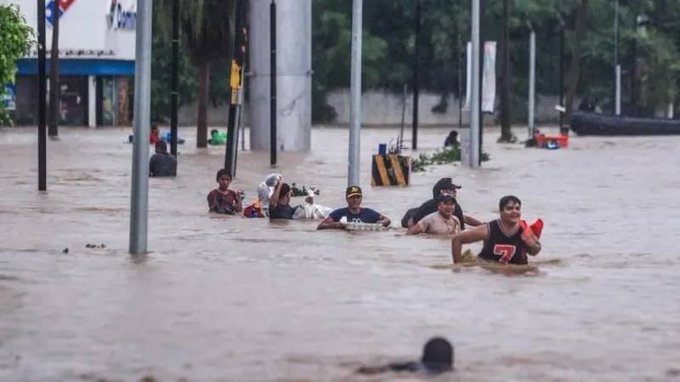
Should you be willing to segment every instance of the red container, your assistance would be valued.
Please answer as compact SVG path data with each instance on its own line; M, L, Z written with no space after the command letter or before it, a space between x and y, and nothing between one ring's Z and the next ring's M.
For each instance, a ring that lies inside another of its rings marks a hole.
M556 148L554 147L548 147L552 145L557 144L559 148L568 148L568 142L569 138L568 134L560 135L549 136L544 134L538 134L535 136L536 142L538 147L545 148Z

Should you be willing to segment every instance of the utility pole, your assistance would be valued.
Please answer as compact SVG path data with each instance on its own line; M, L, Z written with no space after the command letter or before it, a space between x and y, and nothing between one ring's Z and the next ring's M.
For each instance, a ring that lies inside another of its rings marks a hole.
M46 191L47 187L46 180L46 140L47 136L46 115L46 65L46 40L45 36L46 32L45 24L46 20L45 9L46 7L45 0L37 0L38 50L38 121L38 191Z
M565 25L564 21L560 15L560 27L559 50L559 105L564 108L564 51L565 29ZM568 134L568 129L564 129L564 112L560 111L559 114L559 118L560 134Z
M528 129L529 137L533 137L535 130L535 123L534 119L535 115L535 95L536 59L536 40L535 31L529 22L530 36L530 47L529 70L529 85L528 116Z
M614 41L614 54L615 76L615 115L621 115L621 67L619 63L618 53L619 37L619 0L615 0L615 15L614 28L615 32Z
M180 12L179 0L173 0L172 9L172 40L171 91L171 154L177 158L178 119L179 84L179 62L179 18Z
M129 253L133 255L144 255L147 251L148 199L149 153L148 143L150 116L151 75L152 5L153 0L138 0L136 24L135 78L134 99L134 132L132 166L132 180Z
M348 185L360 185L359 171L360 163L360 142L361 120L361 87L362 59L361 55L362 49L362 16L363 0L353 0L352 22L351 43L351 69L350 88L351 92L350 113L350 125L348 163L349 163L348 176Z
M271 0L270 7L270 163L271 167L275 167L277 164L277 82L277 70L276 65L277 61L276 20L276 0Z
M228 120L228 126L224 168L228 170L233 177L236 177L239 124L241 113L241 107L243 100L243 84L247 37L247 32L245 24L246 10L245 0L237 0L235 14L235 38L233 48L230 76L230 102Z
M471 0L471 48L472 52L471 57L471 89L470 112L470 140L469 161L468 165L472 168L477 168L480 164L479 160L480 156L480 138L481 116L481 79L480 72L481 46L480 42L481 38L480 31L481 13L480 0Z
M419 106L419 84L420 46L421 24L421 0L417 0L415 16L415 55L413 75L413 93L412 138L412 149L417 150L418 132Z

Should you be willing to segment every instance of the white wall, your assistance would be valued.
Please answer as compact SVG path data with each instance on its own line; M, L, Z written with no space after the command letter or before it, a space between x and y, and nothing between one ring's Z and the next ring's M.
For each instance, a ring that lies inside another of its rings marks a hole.
M110 23L109 12L111 0L75 0L64 14L60 17L60 55L64 58L89 58L134 60L135 46L135 29L118 29ZM0 0L0 3L18 5L28 24L33 28L37 39L37 0ZM136 12L136 0L121 1L123 9ZM46 42L48 52L51 46L52 27L46 22ZM75 54L69 55L67 51L76 52L80 50L84 51L79 55ZM28 57L35 57L36 53L35 47Z

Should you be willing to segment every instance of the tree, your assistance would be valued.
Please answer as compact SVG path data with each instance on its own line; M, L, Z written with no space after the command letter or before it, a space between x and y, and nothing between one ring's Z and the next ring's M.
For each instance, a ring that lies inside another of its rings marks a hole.
M14 84L16 69L16 60L28 54L31 44L31 39L33 36L33 31L26 23L17 6L0 4L0 46L0 125L11 123L5 109L5 105L3 100L6 93L5 84Z
M510 82L510 49L509 26L509 21L508 17L509 9L508 0L503 0L503 29L501 41L501 58L502 74L500 83L501 93L501 136L499 139L500 142L513 142L513 135L511 130Z
M192 65L198 70L197 121L197 147L207 147L207 107L211 92L211 69L215 66L228 62L231 55L231 48L233 32L234 0L183 0L181 4L180 29L184 46L183 50L187 53ZM171 24L171 10L172 0L162 0L157 5L158 31L167 39L169 28ZM192 85L182 78L192 71L188 70L180 78L180 87L183 82L188 86ZM226 100L226 91L220 94L225 97L221 101ZM219 95L214 99L214 103L218 103ZM224 76L228 75L225 70Z
M566 98L566 108L565 117L566 121L570 121L571 114L573 110L573 103L577 90L579 81L582 39L583 41L585 30L586 15L588 4L588 0L582 0L577 10L575 22L575 34L573 44L572 54L568 78L568 88Z

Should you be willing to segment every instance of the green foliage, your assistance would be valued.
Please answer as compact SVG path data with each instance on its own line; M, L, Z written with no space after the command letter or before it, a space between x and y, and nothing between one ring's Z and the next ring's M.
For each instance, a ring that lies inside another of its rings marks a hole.
M30 49L33 32L21 15L18 8L14 5L0 5L0 100L5 94L5 89L4 85L14 83L16 70L16 60L21 57L26 55ZM2 103L0 101L0 124L8 123L9 119Z
M676 98L680 87L680 21L680 1L656 0L634 1L619 0L619 60L624 70L624 99L632 110L638 105L642 114L649 114ZM573 29L579 0L509 0L511 96L513 118L525 121L528 83L529 23L537 34L537 89L540 94L558 94L560 60L564 63L566 81L570 51L575 43ZM415 0L372 0L364 3L364 86L368 88L401 89L404 84L412 85L415 37ZM441 92L443 102L449 95L457 93L459 59L469 38L469 1L421 0L422 7L420 88ZM314 81L313 115L315 120L335 115L325 102L325 94L332 89L349 86L351 2L344 0L315 0L313 11L314 22L313 55ZM590 0L587 12L586 32L582 44L581 76L578 95L596 97L605 111L611 111L614 73L614 2L610 0ZM483 34L485 40L501 41L503 1L484 1ZM558 56L561 25L566 29L564 57ZM639 28L635 22L638 15L646 15L651 21L647 28ZM500 74L500 54L496 60Z
M172 45L159 39L153 42L152 51L152 69L151 92L151 112L153 120L163 120L169 118L171 105L171 84L172 74L171 69L172 49ZM179 64L179 106L188 104L194 101L197 90L196 70L189 60L183 47L180 45Z
M459 147L448 147L441 150L438 150L432 153L422 153L412 161L412 172L421 172L426 170L427 166L446 164L461 161L461 152ZM489 154L482 152L481 159L483 161L488 161L490 158Z
M226 6L224 1L211 0L181 0L180 32L182 41L179 54L179 106L190 104L196 100L199 86L197 68L204 62L209 62L212 67L209 86L209 100L215 106L228 101L229 59L231 52L231 16L233 8L233 2ZM152 118L156 120L169 119L170 112L171 70L172 48L171 42L172 34L172 0L162 0L155 3L154 36L152 63Z

